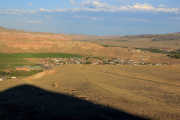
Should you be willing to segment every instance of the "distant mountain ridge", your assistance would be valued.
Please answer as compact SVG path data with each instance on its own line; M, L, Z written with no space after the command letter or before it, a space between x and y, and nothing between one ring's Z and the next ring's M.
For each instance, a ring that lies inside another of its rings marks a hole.
M70 37L74 40L81 40L86 41L91 40L89 41L93 40L97 40L108 39L114 39L128 37L128 38L131 37L129 38L134 37L149 38L150 38L162 36L173 36L178 35L178 38L180 38L180 32L176 32L174 33L158 34L147 34L131 35L123 35L125 36L117 35L106 35L102 36L94 35L78 34L63 34L59 33L59 34ZM4 31L8 31L21 32L26 32L26 31L23 30L11 29L0 26L0 32ZM40 33L44 34L42 33L47 34L56 34L58 33L42 32L28 32L28 30L27 33Z

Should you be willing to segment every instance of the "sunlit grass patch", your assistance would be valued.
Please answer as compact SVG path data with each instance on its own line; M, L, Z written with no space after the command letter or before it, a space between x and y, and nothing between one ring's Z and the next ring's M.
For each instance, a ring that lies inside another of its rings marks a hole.
M16 71L15 69L16 67L28 65L29 66L33 66L36 64L29 61L24 58L67 58L78 57L78 58L82 57L82 56L74 54L58 53L0 53L0 76L6 75L15 76L27 76L32 75L39 72L43 71L41 70L22 71ZM6 72L8 71L12 71L10 73Z

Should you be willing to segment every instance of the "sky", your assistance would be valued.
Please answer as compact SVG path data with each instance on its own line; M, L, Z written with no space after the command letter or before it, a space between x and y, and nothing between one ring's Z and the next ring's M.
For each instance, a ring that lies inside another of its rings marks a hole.
M167 33L180 32L180 0L0 0L0 26L8 28L19 29L28 31L41 32L48 32L70 34L78 34L101 35L123 35L146 34L156 34Z

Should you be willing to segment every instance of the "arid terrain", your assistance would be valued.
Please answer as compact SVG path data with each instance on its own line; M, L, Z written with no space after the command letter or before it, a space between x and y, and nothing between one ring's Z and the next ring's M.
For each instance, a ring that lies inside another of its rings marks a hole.
M180 120L180 114L180 33L156 35L122 36L98 36L72 35L45 33L38 33L10 30L4 28L0 28L0 119L5 120L13 119L18 120L32 120L41 119L48 120L52 119L57 120L61 119L65 120L82 120L86 119L90 120L94 119L103 120L144 120L148 119L153 120Z

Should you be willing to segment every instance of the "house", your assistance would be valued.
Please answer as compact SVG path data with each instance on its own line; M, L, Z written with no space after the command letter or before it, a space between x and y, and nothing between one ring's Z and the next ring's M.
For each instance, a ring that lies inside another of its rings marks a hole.
M0 82L3 81L2 77L1 79L0 77Z
M20 67L16 67L16 71L31 71L31 69L26 66L18 66Z

